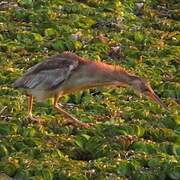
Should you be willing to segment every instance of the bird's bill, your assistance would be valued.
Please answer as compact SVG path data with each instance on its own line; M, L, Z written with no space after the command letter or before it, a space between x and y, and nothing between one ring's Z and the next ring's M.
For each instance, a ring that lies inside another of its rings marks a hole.
M168 109L166 106L157 95L153 92L150 92L150 90L147 94L149 98L158 104L162 107L166 109L167 111Z

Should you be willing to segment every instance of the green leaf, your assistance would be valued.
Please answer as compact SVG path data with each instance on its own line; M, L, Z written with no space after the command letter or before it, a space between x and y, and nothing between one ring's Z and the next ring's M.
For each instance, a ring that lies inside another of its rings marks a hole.
M42 177L46 180L53 180L53 173L48 169L44 169L40 172L42 173Z
M86 134L82 134L81 136L85 138L87 140L91 139L90 138L90 136Z
M77 50L81 49L83 45L82 44L80 41L75 41L73 42L75 50Z
M8 149L7 148L4 144L0 143L0 158L1 158L8 155L9 153L8 154Z
M64 51L65 49L65 45L63 41L62 40L58 40L53 43L52 44L53 49L55 50Z
M117 170L117 174L121 176L123 176L130 175L131 171L131 165L127 162L120 162L120 165L118 165Z
M10 134L10 128L8 124L6 124L0 123L0 134L2 135L6 135Z
M142 142L138 141L140 142L135 142L132 146L132 148L133 150L143 152L143 151L151 154L152 153L153 154L157 152L157 147L156 149L155 145L146 143L144 142Z
M26 128L22 128L21 133L22 131L22 134L25 138L25 136L30 137L32 137L36 135L36 130L32 127L28 127Z
M33 0L19 0L18 2L22 5L26 7L31 7L33 3Z
M51 28L47 28L46 30L45 28L45 36L49 37L53 37L57 35L57 31L55 29Z
M11 177L14 176L17 170L17 168L13 163L7 162L0 162L0 168L1 172L5 173L6 174Z
M148 162L148 166L152 168L156 167L160 167L160 165L161 163L159 158L152 158L154 159L150 159Z
M174 180L179 180L180 178L180 166L176 166L175 168L171 168L172 170L173 171L168 174L170 178L172 178Z
M90 136L86 134L82 134L82 135L77 137L75 143L80 149L84 149L85 145L90 138Z
M143 34L142 34L139 32L135 32L134 37L136 43L140 43L143 42L144 38Z
M174 118L177 125L180 125L180 117L179 116L175 116Z
M178 144L173 144L172 147L172 153L177 156L179 156L180 154L180 145Z
M37 33L33 33L34 40L39 42L43 41L43 37L39 34Z

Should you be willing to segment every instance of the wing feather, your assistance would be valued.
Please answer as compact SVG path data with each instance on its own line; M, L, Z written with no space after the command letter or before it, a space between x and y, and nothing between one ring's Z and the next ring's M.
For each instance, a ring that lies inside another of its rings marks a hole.
M75 59L60 56L56 56L48 59L47 60L37 64L29 69L23 76L22 78L16 81L13 85L14 87L28 89L47 90L58 87L61 83L69 77L72 72L72 71L76 69L79 63L78 60L73 60Z

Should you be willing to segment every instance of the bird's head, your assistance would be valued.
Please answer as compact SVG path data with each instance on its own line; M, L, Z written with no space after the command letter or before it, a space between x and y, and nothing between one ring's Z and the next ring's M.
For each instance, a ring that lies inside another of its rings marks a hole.
M158 104L162 107L166 109L168 108L163 104L163 102L161 100L155 93L148 82L145 80L136 76L132 76L131 79L131 86L135 92L136 92L142 96L142 95L147 97Z

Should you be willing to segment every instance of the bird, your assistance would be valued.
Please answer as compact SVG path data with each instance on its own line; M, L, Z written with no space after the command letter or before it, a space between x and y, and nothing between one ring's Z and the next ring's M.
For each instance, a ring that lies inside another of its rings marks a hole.
M149 82L146 80L129 72L119 65L116 66L97 61L90 60L79 56L72 52L66 52L66 51L57 55L51 56L43 61L35 65L30 68L23 74L21 78L17 79L13 84L13 88L19 88L25 90L26 94L28 97L28 113L27 118L33 121L41 122L41 119L33 116L32 111L34 97L36 101L43 101L49 98L54 98L53 107L61 113L69 120L68 122L75 126L78 126L87 128L91 126L91 123L85 123L79 120L59 106L59 101L64 95L91 88L102 86L129 87L131 88L140 94L147 97L158 104L163 108L168 109L165 105L161 100L155 93L151 87Z

